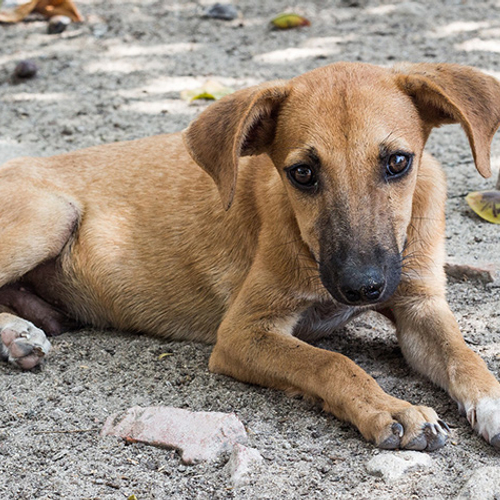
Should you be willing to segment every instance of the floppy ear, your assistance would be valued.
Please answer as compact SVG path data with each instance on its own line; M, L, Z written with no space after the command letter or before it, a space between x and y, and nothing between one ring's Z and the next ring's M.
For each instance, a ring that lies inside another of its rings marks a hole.
M229 209L233 200L236 183L239 156L256 155L265 152L272 142L274 138L277 115L280 105L290 92L286 82L272 82L238 91L225 97L210 106L196 119L190 124L183 134L186 147L194 161L212 177L218 188L225 210Z
M393 70L396 74L396 80L400 88L412 98L424 122L431 128L447 123L460 123L467 135L477 169L483 177L491 176L490 161L490 146L494 135L500 123L500 83L492 77L469 67L452 64L415 64L405 63L395 66Z

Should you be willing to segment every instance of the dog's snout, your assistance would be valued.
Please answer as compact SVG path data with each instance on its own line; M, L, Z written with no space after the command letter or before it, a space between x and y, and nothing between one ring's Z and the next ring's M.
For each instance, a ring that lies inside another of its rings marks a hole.
M347 302L352 304L367 303L377 301L382 295L385 288L385 281L384 274L381 270L371 267L369 268L352 271L345 275L339 284L340 291Z

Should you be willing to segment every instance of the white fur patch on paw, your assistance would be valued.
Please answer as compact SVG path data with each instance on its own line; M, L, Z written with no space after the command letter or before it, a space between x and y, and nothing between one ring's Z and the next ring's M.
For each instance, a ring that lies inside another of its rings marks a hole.
M500 434L500 399L495 399L486 397L479 400L475 407L471 405L467 409L467 418L476 432L482 436L489 442L490 442L492 438Z

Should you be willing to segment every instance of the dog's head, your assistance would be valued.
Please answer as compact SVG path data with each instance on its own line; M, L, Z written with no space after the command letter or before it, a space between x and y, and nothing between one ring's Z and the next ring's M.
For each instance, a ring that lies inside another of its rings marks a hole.
M210 106L185 131L185 142L192 157L214 179L226 209L231 205L236 184L239 157L267 153L273 162L281 178L303 239L317 263L323 284L336 300L350 305L373 304L388 299L397 288L400 278L402 257L408 226L411 220L413 195L425 142L432 128L445 123L460 123L467 134L477 168L484 177L490 175L489 156L491 140L500 122L500 85L495 79L467 67L445 64L403 64L391 70L363 64L339 63L317 69L286 82L273 82L239 91Z

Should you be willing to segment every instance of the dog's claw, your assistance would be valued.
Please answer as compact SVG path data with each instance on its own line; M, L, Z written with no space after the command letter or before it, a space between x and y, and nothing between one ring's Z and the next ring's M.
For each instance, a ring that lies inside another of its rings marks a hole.
M444 446L447 442L448 438L448 434L443 431L439 424L426 423L423 428L423 433L425 436L427 444L425 450L430 451L434 451Z
M448 432L446 431L447 425L442 426L440 421L437 423L425 423L422 428L422 432L403 447L406 449L420 451L434 451L444 446L448 439Z
M400 423L396 422L392 424L391 429L392 434L381 443L379 447L383 449L395 449L399 448L401 438L404 434L404 428Z
M434 411L426 407L410 407L392 415L393 421L384 428L382 436L378 446L383 449L404 449L420 451L434 451L444 446L447 442L449 437L450 429L447 424L438 418ZM497 438L500 446L500 432Z
M445 431L445 433L449 434L451 433L451 429L450 428L446 422L440 419L438 422L439 426Z

